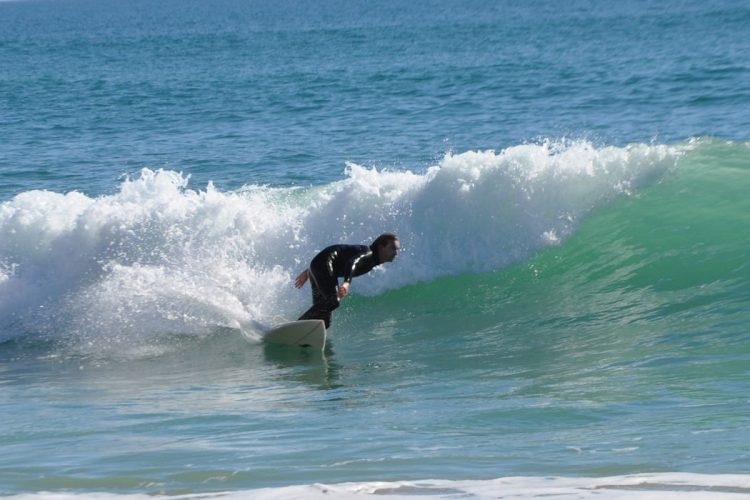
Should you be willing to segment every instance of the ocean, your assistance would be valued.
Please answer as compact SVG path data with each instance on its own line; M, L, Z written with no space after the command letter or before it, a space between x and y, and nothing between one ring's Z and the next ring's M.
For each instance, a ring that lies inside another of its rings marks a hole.
M747 498L750 494L750 107L750 4L739 1L364 0L2 0L0 9L0 495L14 499L401 498ZM334 243L368 244L384 230L399 234L402 250L397 259L353 280L351 294L336 311L323 354L265 346L260 327L294 319L310 305L310 289L295 290L293 279L319 250Z

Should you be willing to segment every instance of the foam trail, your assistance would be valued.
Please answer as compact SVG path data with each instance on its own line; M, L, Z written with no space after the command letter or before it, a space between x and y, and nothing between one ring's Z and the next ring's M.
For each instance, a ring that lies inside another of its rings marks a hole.
M636 500L650 499L657 500L676 499L703 500L747 498L750 493L750 481L747 475L675 473L658 473L592 478L580 477L510 477L487 480L433 480L302 485L211 493L187 494L173 496L137 494L122 495L105 493L84 494L66 493L36 493L7 497L13 500L81 500L94 499L123 500L168 499L177 500L210 499L235 500L250 498L261 500L322 499L383 498L390 500L409 500L416 498L435 500L442 499L470 498L478 500L492 499L521 500L553 497L562 500L573 500L606 498L611 500L630 499Z
M593 209L647 185L674 167L684 147L638 145L597 148L586 142L516 146L500 152L491 151L450 154L424 173L380 171L349 163L346 179L314 188L274 188L251 185L235 192L220 192L210 184L202 191L188 189L188 177L176 172L144 169L138 179L126 179L117 194L92 198L76 192L62 194L44 191L27 191L0 205L0 318L0 340L29 334L71 338L80 344L120 346L165 333L207 335L218 326L246 329L250 338L278 316L293 317L306 307L310 293L295 290L290 282L316 252L332 242L366 243L383 231L394 231L401 237L404 250L395 263L379 268L367 279L356 280L353 292L372 294L445 275L494 270L523 259L545 246L558 244L573 233L580 220Z
M641 474L595 478L535 477L511 477L488 480L467 481L439 480L355 483L328 485L322 484L263 489L228 494L228 498L242 498L242 494L248 494L258 500L303 498L314 499L340 499L373 497L406 500L411 498L438 499L471 498L479 500L502 499L515 500L545 498L549 497L568 500L596 498L619 499L672 499L679 498L699 500L718 499L739 499L750 493L748 477L744 475L720 475L677 473Z

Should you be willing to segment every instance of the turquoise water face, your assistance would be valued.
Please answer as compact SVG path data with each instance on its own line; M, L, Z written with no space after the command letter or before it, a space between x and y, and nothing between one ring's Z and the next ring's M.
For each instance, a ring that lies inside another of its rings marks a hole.
M0 389L0 492L191 493L325 482L414 479L489 479L506 476L611 476L644 472L745 473L747 455L748 277L748 151L746 7L733 2L600 5L594 2L468 3L371 3L139 2L0 2ZM364 243L385 229L400 234L403 250L395 262L353 282L353 295L337 310L326 357L266 349L249 325L293 317L308 306L308 291L294 291L292 280L319 248L335 242Z

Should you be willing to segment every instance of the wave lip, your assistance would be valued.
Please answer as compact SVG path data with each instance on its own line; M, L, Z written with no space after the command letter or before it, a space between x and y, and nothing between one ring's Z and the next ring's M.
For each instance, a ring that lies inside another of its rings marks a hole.
M516 146L497 153L493 151L473 152L446 156L440 165L429 170L425 176L426 186L413 198L406 232L411 245L427 250L429 259L434 265L413 273L409 280L418 281L434 278L436 268L439 275L491 271L525 259L541 248L560 243L574 232L582 218L594 209L610 202L619 196L632 194L672 169L680 155L678 147L634 145L623 148L609 147L598 149L586 141L569 143L550 143Z

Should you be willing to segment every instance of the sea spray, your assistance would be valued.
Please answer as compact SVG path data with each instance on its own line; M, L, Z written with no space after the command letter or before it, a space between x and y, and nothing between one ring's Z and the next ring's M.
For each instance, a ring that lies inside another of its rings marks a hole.
M573 233L584 215L622 195L632 194L672 170L686 146L644 145L597 148L587 141L519 145L502 151L451 153L423 173L381 170L348 163L345 178L327 185L303 188L277 188L250 184L235 192L221 192L210 184L203 190L188 189L189 177L173 171L144 169L138 178L124 180L116 194L91 198L79 193L25 192L0 205L0 339L30 334L72 339L84 344L138 342L160 334L207 335L219 327L238 328L298 314L310 297L293 289L291 279L317 251L331 243L367 243L385 229L399 234L404 250L397 260L355 283L355 292L370 295L447 275L491 271L524 259L545 246L559 244Z

